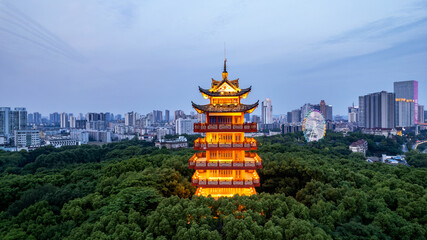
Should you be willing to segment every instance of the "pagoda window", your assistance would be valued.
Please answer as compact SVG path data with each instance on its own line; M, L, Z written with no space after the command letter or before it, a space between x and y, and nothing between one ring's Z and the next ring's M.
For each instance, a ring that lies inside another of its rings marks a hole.
M239 170L236 170L235 173L235 179L239 179L238 180L242 179L242 175L241 172L243 171Z
M232 159L233 157L232 151L211 151L210 153L210 157L213 159Z
M231 124L232 122L232 117L222 116L210 116L209 119L209 123L212 124Z
M212 98L212 104L235 104L239 103L238 98Z
M234 124L242 124L242 117L240 116L235 116L234 119Z
M235 142L242 142L242 138L241 134L236 134L235 137L234 141L235 139Z

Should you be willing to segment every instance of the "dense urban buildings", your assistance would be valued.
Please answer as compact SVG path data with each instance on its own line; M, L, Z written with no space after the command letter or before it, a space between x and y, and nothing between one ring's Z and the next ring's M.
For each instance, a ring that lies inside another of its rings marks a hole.
M240 100L246 97L250 90L250 88L243 89L239 88L239 80L228 80L225 62L222 81L217 81L212 78L212 84L210 89L199 89L205 99L209 99L210 103L206 105L200 105L192 103L197 112L206 114L206 124L200 123L195 125L195 130L201 133L205 133L207 137L197 139L194 143L194 149L204 152L194 154L189 161L189 166L196 170L192 178L192 185L197 186L196 195L210 196L217 198L224 196L232 197L236 194L243 195L251 195L256 193L255 186L260 186L260 179L255 169L262 168L262 161L257 154L244 151L255 150L257 149L256 139L244 137L245 132L256 132L257 127L255 123L244 123L244 113L251 113L258 105L258 101L254 104L248 105L242 104ZM266 104L266 111L270 111L268 107L271 102Z
M20 108L0 107L0 148L15 147L15 150L24 149L34 149L37 144L23 144L24 132L15 135L15 130L38 130L40 141L40 146L50 144L56 147L83 144L94 141L102 143L136 138L147 141L164 139L166 135L198 134L194 130L194 123L206 123L207 115L203 112L185 114L183 110L177 110L171 115L169 110L152 110L144 115L133 111L125 113L123 119L121 114L91 112L86 114L80 113L54 112L44 116L38 111L28 113L26 108ZM389 136L406 132L412 132L416 134L421 130L425 130L426 112L423 105L419 104L415 107L418 94L418 81L410 81L394 82L395 93L380 92L359 96L359 106L353 105L347 108L347 115L337 115L332 118L332 106L322 100L317 104L306 103L300 107L284 114L273 116L271 100L268 98L262 102L260 110L261 115L244 113L243 118L244 123L257 123L258 132L249 134L256 136L302 131L302 122L309 111L318 110L324 115L326 121L327 129L339 132L359 131L369 134ZM213 98L214 105L228 104L217 98ZM230 104L238 105L240 102L232 98ZM252 88L246 88L242 94L247 94ZM24 133L28 135L36 136L36 133ZM417 119L418 124L414 124ZM206 91L210 90L200 89Z
M394 82L394 89L396 105L395 106L395 114L396 126L401 127L409 127L413 126L418 123L418 82L413 80L409 81Z
M394 116L395 108L395 94L382 91L383 92L378 92L359 97L359 107L360 117L364 117L360 119L360 126L371 129L374 128L394 128L395 126Z
M106 130L107 126L106 115L105 113L87 113L86 116L86 129L99 130Z
M332 121L333 119L333 114L332 107L331 105L327 105L324 100L321 100L319 104L313 104L307 103L298 109L292 110L293 111L287 113L286 116L286 122L289 123L297 124L298 123L302 123L307 114L311 111L315 109L321 112L324 117L326 121Z

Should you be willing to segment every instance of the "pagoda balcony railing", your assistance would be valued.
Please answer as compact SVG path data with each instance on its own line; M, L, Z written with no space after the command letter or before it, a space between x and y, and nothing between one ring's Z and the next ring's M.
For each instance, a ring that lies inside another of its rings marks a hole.
M253 138L245 138L245 141L241 142L208 142L203 138L199 138L194 141L194 150L216 150L223 149L244 150L257 150L257 143L255 139Z
M257 123L253 123L233 124L218 124L198 123L194 123L193 131L196 132L202 132L200 133L209 132L257 132Z
M189 160L189 168L194 169L198 169L202 170L207 169L234 169L238 170L251 169L258 169L262 168L262 159L255 153L248 153L250 152L245 153L245 158L243 161L242 159L223 161L217 159L213 159L207 160L206 153L197 153L192 156Z
M251 186L256 187L260 186L260 182L259 179L243 179L239 180L225 179L201 179L193 178L192 180L192 184L193 186L206 187L246 187Z

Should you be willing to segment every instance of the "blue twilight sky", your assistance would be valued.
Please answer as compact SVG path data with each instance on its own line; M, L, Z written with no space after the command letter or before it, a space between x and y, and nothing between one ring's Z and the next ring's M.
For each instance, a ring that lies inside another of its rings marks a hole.
M45 115L53 111L78 113L87 111L122 113L133 110L144 114L154 109L165 110L183 109L187 114L191 110L191 99L199 104L206 103L199 94L197 86L210 87L210 78L220 79L224 55L223 47L226 41L229 78L240 78L241 87L253 86L253 90L245 102L250 103L267 98L272 99L274 115L281 114L301 106L305 103L318 103L322 99L334 106L334 114L345 114L347 109L354 101L357 106L358 95L384 90L393 91L393 81L418 80L420 104L427 104L427 1L360 0L348 1L337 0L321 1L207 1L75 0L71 1L59 0L0 0L0 106L25 106L29 112L38 111Z

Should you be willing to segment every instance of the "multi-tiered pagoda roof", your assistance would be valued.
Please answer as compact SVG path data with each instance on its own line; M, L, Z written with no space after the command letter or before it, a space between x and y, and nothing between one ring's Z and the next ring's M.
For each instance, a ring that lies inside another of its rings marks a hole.
M244 114L253 112L258 105L259 101L253 104L242 104L240 99L245 99L251 90L251 87L243 89L239 88L239 79L232 80L228 80L228 74L226 70L226 61L224 61L224 70L222 74L223 79L219 81L212 79L211 89L204 89L199 86L199 90L205 99L209 99L210 103L205 105L196 104L192 102L192 106L196 109L198 113L203 113L206 117L206 123L194 123L194 132L204 133L206 137L196 139L194 143L194 150L199 151L203 151L195 154L189 161L189 167L196 170L192 178L192 185L197 186L196 195L211 196L218 198L224 196L230 197L236 194L245 195L251 195L256 193L255 188L260 185L260 180L256 170L262 168L262 159L255 153L245 151L252 151L257 149L257 141L253 138L245 137L245 133L257 132L257 123L244 122Z

